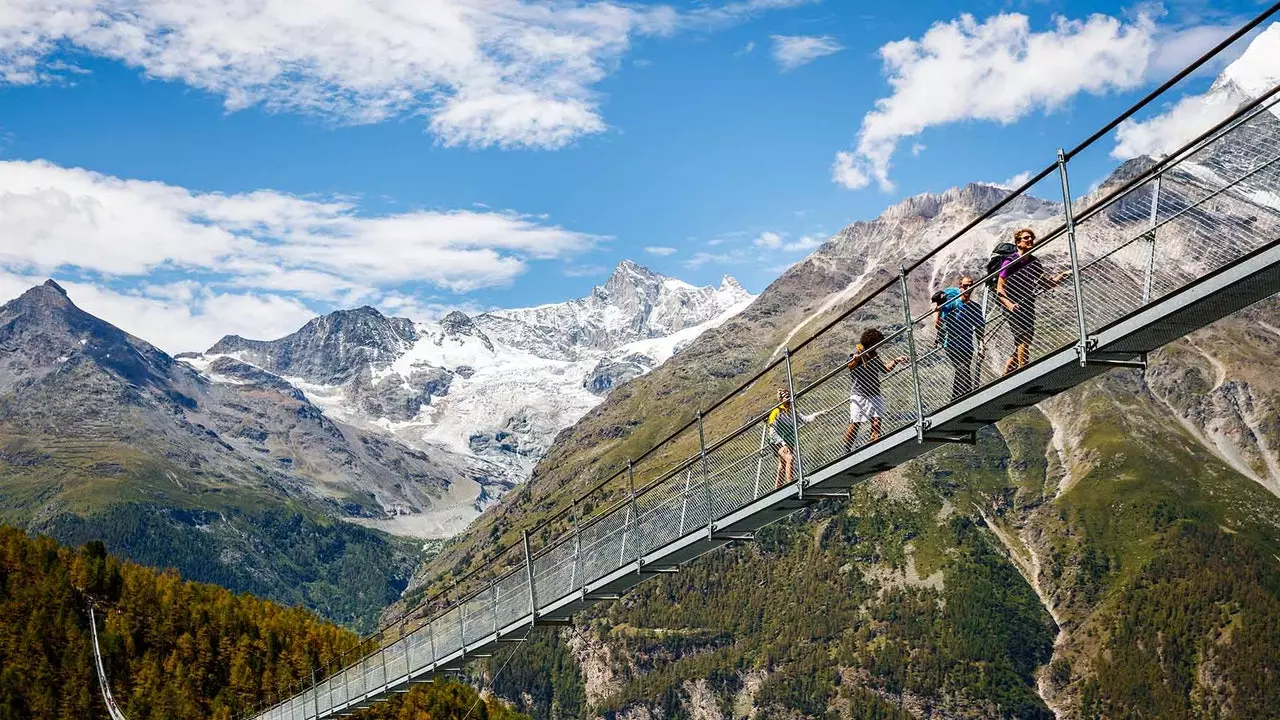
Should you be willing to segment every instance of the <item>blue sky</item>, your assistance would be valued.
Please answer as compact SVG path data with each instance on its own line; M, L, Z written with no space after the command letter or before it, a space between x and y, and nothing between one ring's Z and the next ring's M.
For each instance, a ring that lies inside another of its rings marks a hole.
M389 0L371 8L349 0L166 3L159 0L15 0L16 11L0 20L0 225L0 293L9 298L34 280L57 276L83 306L170 350L201 349L223 332L275 337L316 313L365 302L419 318L448 309L524 306L583 295L625 257L700 285L730 273L755 292L847 222L870 218L905 196L974 181L1002 182L1052 161L1054 148L1076 142L1265 6L1251 1L1133 5L1081 2L860 3L843 0L732 0L638 4L536 0ZM1115 162L1113 137L1081 161L1082 184L1098 180ZM1174 94L1203 92L1213 75L1206 72ZM1086 72L1063 66L1063 57L1087 60Z

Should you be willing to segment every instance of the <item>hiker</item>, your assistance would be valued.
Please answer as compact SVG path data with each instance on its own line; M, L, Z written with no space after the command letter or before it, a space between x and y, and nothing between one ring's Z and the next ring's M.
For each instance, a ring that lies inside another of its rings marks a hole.
M777 393L778 405L769 413L767 420L770 441L778 458L778 464L774 490L791 483L793 479L796 455L798 451L795 430L800 424L812 421L817 416L807 416L796 413L787 388L778 388Z
M953 370L952 402L972 391L974 387L973 363L975 352L982 344L985 321L980 304L972 298L973 278L967 275L960 278L958 287L949 287L935 293L932 297L935 308L934 324L936 343L942 347Z
M1009 255L1002 261L995 285L996 296L1002 307L1011 330L1015 347L1004 368L1005 375L1025 366L1029 360L1030 347L1035 338L1036 304L1037 295L1042 291L1054 287L1071 274L1067 271L1053 276L1047 275L1040 258L1032 253L1036 240L1034 232L1027 227L1014 232L1015 255Z
M881 386L881 377L909 359L905 356L900 356L887 363L878 356L878 346L884 339L883 333L874 328L869 328L863 332L853 354L849 356L848 366L852 384L850 400L850 420L844 437L846 453L852 453L860 422L871 422L871 433L870 442L877 442L881 433L881 419L886 412Z

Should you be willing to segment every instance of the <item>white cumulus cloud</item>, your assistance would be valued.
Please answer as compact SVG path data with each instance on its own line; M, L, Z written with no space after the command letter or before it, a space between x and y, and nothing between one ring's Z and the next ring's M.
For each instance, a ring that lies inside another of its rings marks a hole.
M874 109L863 118L854 150L838 152L832 169L833 181L855 190L875 182L885 190L893 187L889 176L892 158L901 141L934 126L966 120L982 120L1009 124L1036 110L1054 111L1079 93L1100 94L1134 88L1143 82L1155 44L1155 23L1144 15L1131 22L1099 14L1080 21L1057 17L1049 30L1034 32L1026 15L1002 13L981 21L966 13L953 21L936 23L921 38L889 42L879 50L892 94L877 101Z
M676 248L661 246L649 246L644 248L644 250L647 254L663 257L672 255L678 252Z
M341 292L369 290L405 282L426 283L451 291L465 291L507 283L523 271L528 260L566 257L589 247L597 237L544 224L529 216L500 212L418 210L389 215L364 216L351 201L308 198L267 190L239 194L201 193L163 183L123 179L75 168L65 168L42 161L0 161L0 265L44 274L67 266L115 277L144 276L163 268L230 274L239 285L296 292L308 297L329 298Z
M555 148L606 128L595 86L615 69L637 36L667 35L684 28L711 30L771 10L801 5L810 0L744 0L682 12L668 5L548 0L205 0L7 0L0 9L0 85L48 82L69 71L59 52L69 50L119 61L157 79L175 81L222 96L229 111L258 105L270 110L316 114L340 123L369 123L409 114L423 114L433 135L447 145Z
M788 72L814 61L819 58L840 52L845 48L831 36L798 36L774 35L770 37L773 42L772 56L783 72Z
M452 294L511 282L536 260L572 260L602 238L552 225L542 219L511 212L463 210L420 210L378 215L364 214L353 200L302 197L270 190L233 194L198 192L164 183L125 179L39 161L0 161L0 288L8 298L45 275L67 280L87 309L169 349L203 348L197 341L229 332L271 337L293 330L316 309L367 303L407 307L406 292L413 291L417 308L438 304L420 296L433 290Z
M1272 23L1248 44L1247 48L1222 71L1224 82L1204 94L1184 96L1154 116L1144 120L1127 120L1118 127L1116 133L1116 146L1111 153L1114 158L1127 159L1143 155L1161 156L1180 147L1235 112L1244 101L1263 94L1280 82L1280 23ZM1197 42L1203 44L1219 36L1215 32Z

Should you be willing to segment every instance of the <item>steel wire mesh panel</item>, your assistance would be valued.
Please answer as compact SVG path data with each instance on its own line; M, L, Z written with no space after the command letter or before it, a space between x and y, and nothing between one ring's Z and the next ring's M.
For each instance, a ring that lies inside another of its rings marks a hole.
M411 672L416 672L429 665L433 661L428 634L429 625L424 624L411 632L408 636L408 661Z
M345 688L347 677L347 671L345 669L330 679L329 690L330 702L331 706L336 707L346 703L346 695Z
M786 475L775 471L774 465L781 463L780 459L775 460L774 443L761 441L766 437L765 420L760 420L721 442L706 453L706 461L711 520L717 520L746 505L763 494L775 489L775 478L781 481ZM788 428L784 434L791 435Z
M582 530L581 553L581 568L584 582L591 582L618 568L618 561L622 548L622 535L626 519L626 506L619 506Z
M686 464L671 473L659 483L636 497L635 505L636 518L630 543L635 556L642 555L680 538L679 518L681 509L681 495Z
M408 672L405 640L401 639L393 642L382 651L385 660L384 683L389 683L394 680L405 676Z
M465 624L464 629L465 642L469 645L477 642L488 635L493 631L493 605L492 586L475 595L465 603L463 616Z
M519 569L502 578L499 582L497 609L499 629L509 625L531 613L527 574Z
M1083 276L1089 288L1089 323L1092 330L1106 325L1237 260L1277 239L1280 227L1280 121L1267 111L1233 128L1161 172L1158 192L1154 180L1128 192L1105 210L1080 223L1081 231L1099 257L1089 261Z
M865 354L861 360L869 364L879 363L879 371L873 364L867 372L874 375L879 384L879 395L872 395L867 392L875 389L861 379L856 387L854 371L836 372L804 392L797 402L801 415L809 415L813 419L800 426L800 443L806 472L816 470L872 442L876 424L868 416L879 416L879 438L915 423L916 415L915 383L909 363L900 363L891 371L881 372L887 363L911 355L907 335L900 324L881 330L888 336ZM856 403L858 423L853 422Z
M437 659L443 658L461 649L460 625L461 621L459 607L453 607L440 616L433 623L433 638L435 643Z
M533 566L536 594L539 605L544 605L569 593L572 589L575 571L575 546L572 537L568 535L542 555L533 559Z

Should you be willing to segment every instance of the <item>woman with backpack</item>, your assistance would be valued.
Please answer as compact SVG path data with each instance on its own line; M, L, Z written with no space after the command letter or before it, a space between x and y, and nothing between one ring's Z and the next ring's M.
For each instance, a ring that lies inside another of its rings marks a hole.
M908 360L907 356L900 356L889 362L883 361L878 355L878 345L885 339L879 329L869 328L863 332L853 354L849 356L848 366L852 385L850 400L850 420L844 437L846 453L852 453L860 422L871 422L871 443L879 440L881 432L881 419L886 412L884 399L881 389L881 380L883 376Z
M1002 307L1011 330L1015 347L1004 368L1005 375L1023 367L1027 364L1035 334L1037 295L1055 286L1070 275L1070 271L1050 276L1046 272L1040 258L1032 253L1036 242L1035 233L1029 228L1022 228L1014 232L1014 243L1016 254L1006 253L1000 264L995 286L995 294ZM1007 245L1003 243L997 249L998 254Z

